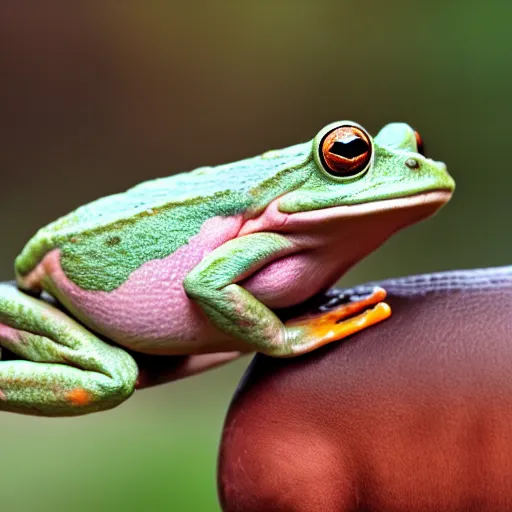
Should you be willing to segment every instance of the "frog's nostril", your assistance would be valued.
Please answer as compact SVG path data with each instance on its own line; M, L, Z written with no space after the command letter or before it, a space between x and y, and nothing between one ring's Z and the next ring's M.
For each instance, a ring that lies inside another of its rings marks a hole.
M414 169L418 169L420 165L418 160L417 160L413 158L410 158L405 161L405 165L411 169L416 170Z

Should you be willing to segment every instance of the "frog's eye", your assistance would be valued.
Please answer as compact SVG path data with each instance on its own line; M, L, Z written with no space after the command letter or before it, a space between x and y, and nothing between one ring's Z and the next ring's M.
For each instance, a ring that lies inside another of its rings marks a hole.
M416 140L417 148L417 152L422 155L425 156L424 145L423 141L420 135L417 131L414 131L415 136Z
M368 168L372 154L372 147L369 135L359 127L347 125L336 128L326 134L321 143L321 159L327 172L335 176L342 177L350 177L360 173Z

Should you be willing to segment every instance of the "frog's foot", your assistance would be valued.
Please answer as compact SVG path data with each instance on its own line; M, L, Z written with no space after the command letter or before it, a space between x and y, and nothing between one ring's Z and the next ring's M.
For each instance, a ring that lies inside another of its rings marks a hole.
M0 410L29 414L49 416L71 416L108 409L118 405L133 393L137 376L137 367L132 357L119 348L108 345L75 321L48 303L28 296L9 285L0 285L0 345L11 356L0 361Z
M375 287L370 295L336 307L326 312L309 316L305 316L285 322L285 326L293 335L290 345L290 356L306 353L329 343L342 339L388 318L391 314L391 308L383 301L386 296L386 291L379 287Z

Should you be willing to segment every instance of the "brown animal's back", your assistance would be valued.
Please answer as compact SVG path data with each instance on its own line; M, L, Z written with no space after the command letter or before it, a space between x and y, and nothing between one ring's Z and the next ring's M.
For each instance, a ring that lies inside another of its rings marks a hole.
M506 268L412 277L381 283L390 293L393 318L381 325L303 357L286 360L257 356L247 373L228 414L219 460L219 488L224 511L356 511L512 511L512 269Z

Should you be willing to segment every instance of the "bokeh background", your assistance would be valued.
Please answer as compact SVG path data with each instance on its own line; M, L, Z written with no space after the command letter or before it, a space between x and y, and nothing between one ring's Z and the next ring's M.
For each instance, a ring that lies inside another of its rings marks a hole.
M0 221L1 227L0 280L12 278L12 261L27 239L43 224L94 198L125 189L143 180L203 165L227 162L310 139L326 123L340 119L355 119L374 133L386 122L404 119L423 135L430 156L446 161L459 186L452 202L436 218L401 233L347 276L344 283L426 271L511 263L510 206L510 133L512 77L510 24L512 3L504 1L450 0L425 2L365 0L309 0L246 2L213 1L206 2L38 2L25 7L18 1L0 6ZM78 419L55 420L0 414L1 464L1 508L6 511L85 510L218 511L215 481L216 453L224 414L247 360L207 374L139 393L116 410Z

